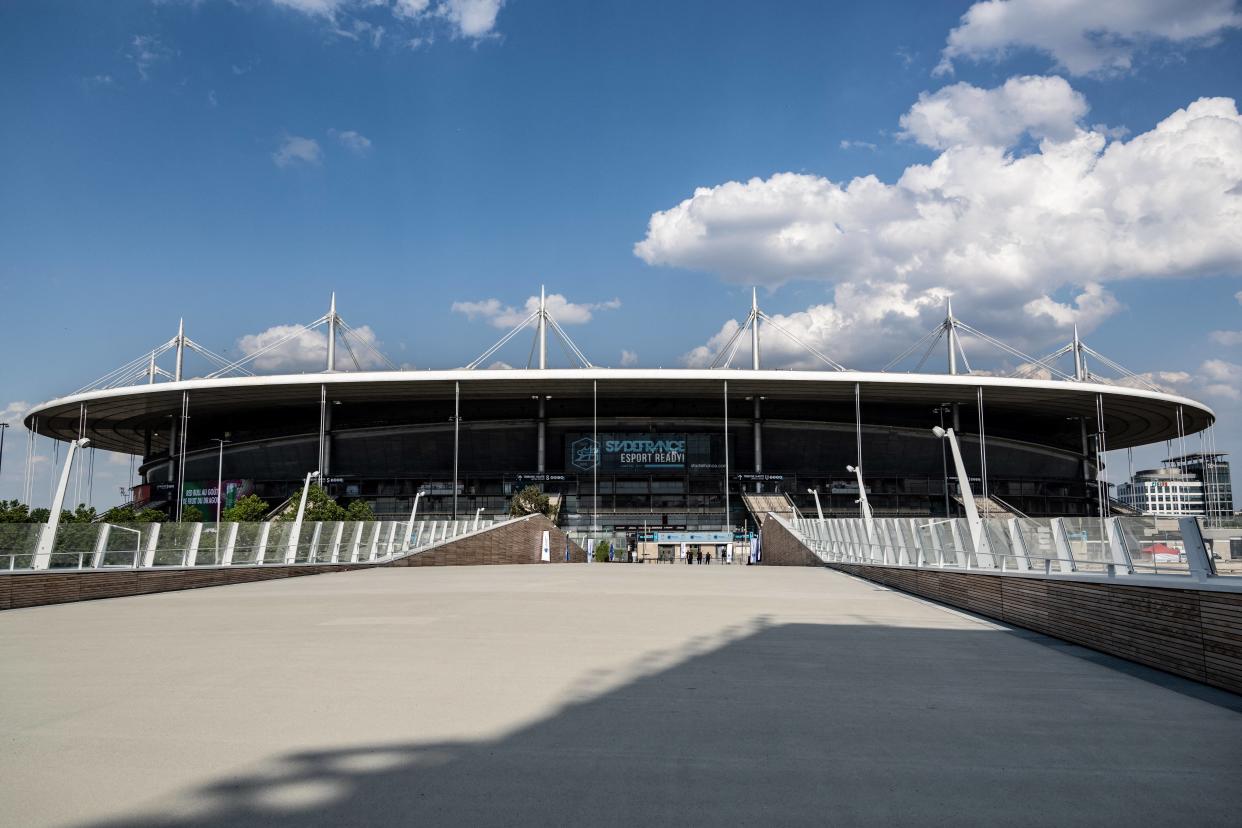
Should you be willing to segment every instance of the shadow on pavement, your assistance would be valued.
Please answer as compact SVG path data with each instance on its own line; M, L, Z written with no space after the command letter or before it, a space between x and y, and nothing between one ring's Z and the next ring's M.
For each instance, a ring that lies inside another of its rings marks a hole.
M551 717L490 742L370 745L274 757L270 773L245 773L185 794L168 814L114 824L187 826L502 825L780 824L893 825L1177 824L1236 825L1242 802L1242 714L1000 631L786 623L767 627L591 698L570 699ZM495 687L496 704L503 705L515 688Z

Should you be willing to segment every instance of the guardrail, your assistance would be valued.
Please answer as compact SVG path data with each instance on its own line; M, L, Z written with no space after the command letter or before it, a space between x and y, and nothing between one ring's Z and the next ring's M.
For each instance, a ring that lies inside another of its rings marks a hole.
M382 562L414 553L512 520L467 518L458 520L303 522L299 531L294 522L218 523L59 524L49 552L39 556L39 542L48 528L45 524L0 524L0 571L54 571L128 570L170 567L335 564Z
M1108 518L982 519L973 529L967 519L887 518L807 519L789 520L771 514L824 563L846 563L909 568L1052 576L1091 576L1140 578L1145 582L1172 586L1184 581L1221 583L1231 588L1242 588L1242 561L1222 560L1208 553L1197 518L1116 517Z

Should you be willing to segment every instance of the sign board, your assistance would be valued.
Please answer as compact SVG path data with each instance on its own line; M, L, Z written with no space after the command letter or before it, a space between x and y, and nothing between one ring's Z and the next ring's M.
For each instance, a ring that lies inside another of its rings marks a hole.
M567 482L567 475L558 473L519 473L512 476L513 480L518 483L551 482Z
M630 433L566 434L566 467L583 472L628 472L671 471L676 472L724 469L724 434L659 433Z
M783 481L786 477L782 474L756 473L739 473L734 475L733 479L737 481L750 482Z
M721 531L717 532L707 531L671 532L665 531L652 532L652 539L657 543L710 543L727 544L733 540L733 533L729 531Z
M217 480L209 481L186 481L183 486L182 501L184 505L206 507L214 513L218 499ZM230 508L240 499L254 492L254 481L249 479L226 479L221 482L224 494L222 509Z
M542 533L541 550L541 561L550 562L550 535L548 530L544 530Z

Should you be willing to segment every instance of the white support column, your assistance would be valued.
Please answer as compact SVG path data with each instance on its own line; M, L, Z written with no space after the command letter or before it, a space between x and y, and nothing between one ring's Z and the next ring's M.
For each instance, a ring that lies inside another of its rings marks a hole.
M331 295L328 319L327 356L327 361L326 370L333 373L336 369L336 351L337 319L335 297L334 291Z
M154 564L154 560L158 545L161 528L162 524L154 522L151 526L146 545L143 554L141 565L144 568L151 568Z
M538 326L538 340L539 358L538 365L539 369L546 369L547 365L546 332L547 334L547 313L546 306L545 287L541 285L540 292Z
M1014 564L1016 569L1022 571L1029 571L1029 553L1021 533L1018 518L1010 518L1007 522L1008 532L1014 555ZM1002 569L1005 567L1002 560Z
M752 370L760 370L759 311L757 301L757 288L752 287L752 305L750 313L750 317L752 326L751 331Z
M227 566L232 565L237 536L238 536L240 524L234 522L225 524L228 528L225 542L220 563L223 566ZM217 532L219 532L221 524L217 524Z
M104 523L101 526L93 551L91 563L91 568L98 568L102 565L106 550L111 527L110 524Z
M1062 518L1052 518L1051 523L1051 531L1054 545L1057 555L1061 573L1069 573L1077 571Z
M268 540L270 535L271 523L265 522L261 525L258 538L257 538L252 560L254 564L261 564L265 563L265 557Z
M931 562L925 552L923 540L919 530L918 519L908 519L905 524L908 532L911 538L912 547L915 553L915 565L922 567L926 566Z
M295 564L296 557L305 510L309 488L311 480L319 477L319 471L314 471L307 474L304 483L300 498L299 505L289 539L286 554L286 564Z
M323 522L316 522L307 556L307 563L313 563L317 562L319 550L319 545L322 534Z
M417 530L412 544L412 548L419 548L422 544L422 540L424 529L426 525L426 521L422 521L417 526Z
M354 563L359 561L364 535L367 524L364 522L358 522L352 535L350 546L349 562Z
M330 561L333 563L339 563L341 545L346 522L339 522L336 526L331 539L331 554Z
M1105 524L1106 538L1108 545L1115 575L1134 575L1133 561L1126 544L1123 532L1117 518L1107 518Z
M397 522L391 522L389 528L388 537L386 547L386 556L392 556L394 552L395 542L396 544Z
M371 538L368 550L367 561L373 561L377 558L379 543L383 528L382 523L376 522Z
M939 531L937 526L934 522L930 522L919 529L920 532L925 531L929 534L926 546L929 547L935 556L935 565L940 568L945 567L945 558Z
M176 343L174 380L180 382L183 377L184 354L185 348L184 320L180 318Z
M33 568L37 570L48 569L53 549L74 458L77 449L90 443L88 437L77 440L69 441L61 476L51 503L48 521L41 531L33 561Z
M190 537L183 560L185 566L192 567L196 565L197 561L197 555L202 532L203 524L198 522L191 524L192 528Z

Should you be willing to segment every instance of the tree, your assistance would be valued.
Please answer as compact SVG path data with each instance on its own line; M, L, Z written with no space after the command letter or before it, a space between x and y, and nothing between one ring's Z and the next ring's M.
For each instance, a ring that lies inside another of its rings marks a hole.
M235 522L258 522L262 520L270 509L269 504L254 494L250 494L236 501L234 505L224 509L221 516L222 521Z
M28 506L15 499L13 500L0 501L0 523L26 523L31 522L30 514Z
M47 523L50 517L50 509L44 507L40 507L30 511L29 516L29 522L36 523Z
M157 509L151 508L136 510L131 506L126 505L114 507L103 514L102 518L105 522L114 524L125 523L142 523L163 522L165 515Z
M594 560L597 562L608 562L609 545L608 541L602 540L596 544L594 552Z
M540 513L550 518L554 516L550 500L538 487L531 485L524 488L512 497L509 513L511 517L519 517L531 514Z
M347 519L347 513L345 508L340 506L324 489L316 485L312 485L307 492L307 501L303 519L307 521L339 521ZM280 516L279 521L294 521L297 516L297 505L300 501L302 490L298 490L293 497L289 508Z
M202 510L195 505L184 506L181 515L181 522L185 523L198 522L203 522L204 516Z
M346 519L352 521L374 521L376 517L374 512L370 506L365 500L357 499L350 503L346 509Z
M62 523L93 523L98 516L95 509L84 504L79 504L74 511L62 510L60 519Z

